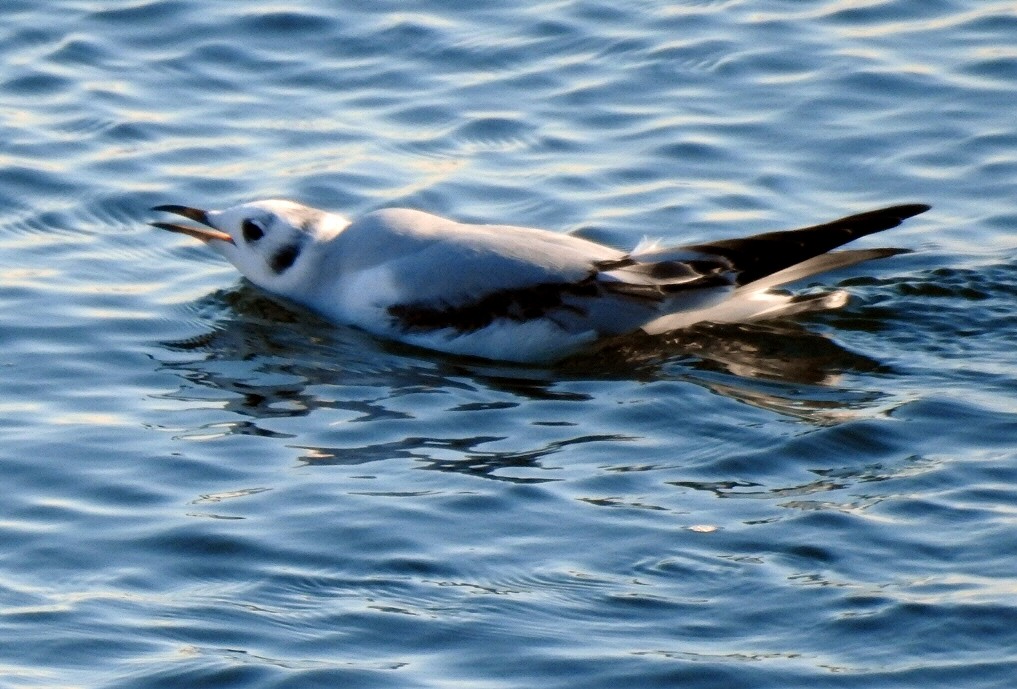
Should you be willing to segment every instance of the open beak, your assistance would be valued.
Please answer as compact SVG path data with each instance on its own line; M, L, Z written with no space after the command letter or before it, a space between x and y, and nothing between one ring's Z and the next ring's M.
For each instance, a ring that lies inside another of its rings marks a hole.
M167 212L182 216L204 225L209 229L172 223L154 222L149 224L158 228L191 236L205 242L216 240L234 244L232 237L228 234L217 229L210 222L206 211L189 207L177 205L160 205L151 209L154 211Z

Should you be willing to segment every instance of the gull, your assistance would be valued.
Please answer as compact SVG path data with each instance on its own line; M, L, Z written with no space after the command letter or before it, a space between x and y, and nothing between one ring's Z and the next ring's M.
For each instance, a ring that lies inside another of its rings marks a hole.
M152 210L182 216L201 226L153 221L152 226L197 238L226 258L251 282L267 292L303 306L336 323L353 326L383 338L453 354L520 363L550 363L591 348L606 340L632 333L660 334L704 322L728 323L770 319L843 306L849 297L843 290L790 294L772 289L822 273L907 252L896 247L831 251L853 240L894 227L931 207L924 204L895 205L808 227L674 247L644 241L628 252L568 234L526 227L463 223L417 210L398 208L376 210L351 221L339 215L285 200L262 200L213 211L178 205L159 205Z

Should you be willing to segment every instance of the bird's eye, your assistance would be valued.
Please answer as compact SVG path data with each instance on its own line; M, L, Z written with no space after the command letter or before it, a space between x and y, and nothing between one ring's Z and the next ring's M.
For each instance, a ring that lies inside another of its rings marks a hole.
M248 219L243 221L242 228L243 238L248 242L253 242L259 240L264 236L264 232L261 227L251 220Z

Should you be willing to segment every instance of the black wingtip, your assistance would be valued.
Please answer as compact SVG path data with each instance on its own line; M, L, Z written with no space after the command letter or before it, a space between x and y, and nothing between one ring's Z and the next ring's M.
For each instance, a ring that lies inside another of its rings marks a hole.
M859 238L899 226L907 219L927 211L932 207L928 204L912 203L886 207L849 216L818 225L690 246L686 248L708 254L718 255L728 259L739 272L738 284L745 285L806 260L837 248Z
M931 209L932 205L921 203L916 203L912 204L905 204L888 208L883 211L888 213L895 212L902 220L918 215Z
M896 227L905 220L929 210L931 206L927 204L915 203L891 206L845 217L823 224L807 228L800 228L804 230L821 230L826 233L836 230L846 230L851 239Z

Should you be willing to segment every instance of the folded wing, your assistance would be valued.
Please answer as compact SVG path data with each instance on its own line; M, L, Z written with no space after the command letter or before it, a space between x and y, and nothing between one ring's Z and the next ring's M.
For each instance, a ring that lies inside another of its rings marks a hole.
M350 251L360 275L370 275L373 283L387 286L372 303L384 310L394 330L419 333L442 331L473 333L497 323L523 323L542 320L569 333L594 332L597 336L627 333L642 328L652 333L721 315L723 321L781 311L775 301L745 306L774 286L852 264L899 253L900 249L870 249L826 253L852 240L899 225L905 219L929 209L927 205L909 204L876 210L809 227L739 238L629 254L572 236L510 226L466 225L416 211L391 209L366 216L343 232L346 243L360 251ZM367 247L385 247L384 254Z

